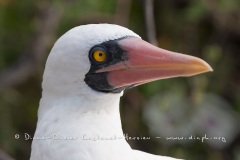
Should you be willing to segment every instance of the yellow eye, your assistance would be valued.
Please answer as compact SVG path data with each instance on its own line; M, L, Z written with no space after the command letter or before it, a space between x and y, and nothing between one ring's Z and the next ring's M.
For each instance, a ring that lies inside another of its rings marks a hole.
M94 61L95 61L100 63L106 60L107 56L106 52L102 50L95 50L92 55Z

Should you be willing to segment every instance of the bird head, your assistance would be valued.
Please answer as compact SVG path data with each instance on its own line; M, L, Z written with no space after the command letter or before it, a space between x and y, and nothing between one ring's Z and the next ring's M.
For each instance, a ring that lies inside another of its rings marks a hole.
M58 133L67 137L90 136L102 135L106 137L114 135L119 136L123 136L119 112L119 103L120 97L125 89L156 80L182 76L190 76L205 72L212 71L211 67L205 62L198 58L165 50L154 46L147 42L142 40L137 34L126 28L117 25L105 24L91 24L73 28L57 40L48 57L44 73L42 86L43 92L38 113L38 126L35 135L41 137L47 136ZM33 150L31 155L32 159L53 159L57 157L72 156L70 159L87 159L82 157L101 157L98 159L111 159L112 155L116 155L115 159L135 159L140 156L143 159L151 159L152 155L130 150L129 146L124 139L116 141L99 141L99 143L94 143L85 140L71 141L56 141L52 139L48 139L45 141L39 141L35 139L32 146ZM52 152L53 149L58 152Z
M73 28L57 40L48 58L43 79L43 91L50 93L67 96L69 95L98 94L116 94L120 93L124 90L138 85L157 80L175 77L186 77L210 71L213 69L204 61L196 57L173 52L156 47L145 41L132 31L126 28L117 25L107 24L91 24L89 25L84 25Z

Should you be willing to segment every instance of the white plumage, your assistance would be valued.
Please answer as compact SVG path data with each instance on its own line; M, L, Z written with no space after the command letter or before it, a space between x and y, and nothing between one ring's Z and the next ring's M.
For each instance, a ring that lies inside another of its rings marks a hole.
M80 26L72 29L62 36L55 44L48 58L45 69L42 86L43 90L38 113L38 120L37 127L32 145L31 160L120 160L169 160L173 158L153 155L139 151L132 150L124 138L119 111L119 102L123 92L115 93L105 93L94 90L88 86L84 80L87 72L89 72L91 65L89 58L89 50L95 45L111 40L115 40L124 37L133 37L140 38L138 35L123 27L115 25L105 24L93 24ZM111 138L114 140L105 140ZM101 141L101 138L106 139Z

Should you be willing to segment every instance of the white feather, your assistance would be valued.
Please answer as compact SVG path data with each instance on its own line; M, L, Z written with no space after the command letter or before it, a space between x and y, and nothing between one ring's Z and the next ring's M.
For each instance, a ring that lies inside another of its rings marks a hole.
M170 160L171 158L156 156L139 151L132 150L124 138L119 111L119 103L122 93L116 94L110 94L102 93L92 90L84 81L85 74L90 70L90 63L88 57L88 53L91 47L106 41L112 40L127 36L141 37L131 31L121 26L106 24L93 24L76 27L72 29L62 36L55 44L48 58L45 69L42 86L43 90L38 113L38 120L37 127L32 145L31 160L64 160L68 159L73 160L149 160Z

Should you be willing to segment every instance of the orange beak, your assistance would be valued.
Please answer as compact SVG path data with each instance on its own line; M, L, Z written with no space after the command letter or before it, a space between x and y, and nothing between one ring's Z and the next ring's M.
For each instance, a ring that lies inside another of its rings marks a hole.
M133 85L135 86L157 80L176 77L187 77L206 72L213 71L209 64L199 58L191 56L173 52L156 47L147 42L140 39L130 37L132 38L126 38L119 41L118 42L119 45L126 53L127 60L118 63L96 71L95 73L108 72L107 79L109 84L115 88Z

